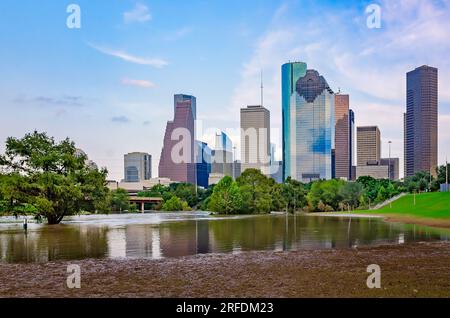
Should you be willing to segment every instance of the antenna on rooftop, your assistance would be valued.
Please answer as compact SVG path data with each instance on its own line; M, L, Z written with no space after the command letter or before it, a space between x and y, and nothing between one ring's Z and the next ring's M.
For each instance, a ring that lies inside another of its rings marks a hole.
M263 108L263 100L264 102L263 97L264 99L263 93L264 89L263 80L263 71L261 68L261 105Z

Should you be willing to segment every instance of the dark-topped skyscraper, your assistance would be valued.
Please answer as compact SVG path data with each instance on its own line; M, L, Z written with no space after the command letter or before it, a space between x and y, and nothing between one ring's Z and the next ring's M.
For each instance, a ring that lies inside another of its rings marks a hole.
M196 184L196 165L194 160L196 151L195 136L196 100L195 96L183 95L175 95L174 100L174 120L167 123L159 165L159 177L165 177L177 182L187 182L192 184Z
M315 70L306 70L306 63L290 63L282 65L282 96L283 118L283 147L284 169L284 178L290 177L302 182L309 182L321 179L331 179L333 175L333 156L335 140L334 136L335 128L334 114L335 108L335 100L334 93L323 76Z
M435 169L437 165L438 147L438 69L425 65L407 73L407 99L406 104L407 108L404 118L404 153L404 169L405 177L411 176L420 171L426 171L435 174Z

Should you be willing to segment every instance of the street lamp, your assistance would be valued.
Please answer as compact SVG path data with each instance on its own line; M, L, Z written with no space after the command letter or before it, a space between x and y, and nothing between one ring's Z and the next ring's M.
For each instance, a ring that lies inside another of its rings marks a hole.
M393 179L391 175L391 147L392 141L388 141L389 147L389 152L388 167L388 175L390 180L392 180Z

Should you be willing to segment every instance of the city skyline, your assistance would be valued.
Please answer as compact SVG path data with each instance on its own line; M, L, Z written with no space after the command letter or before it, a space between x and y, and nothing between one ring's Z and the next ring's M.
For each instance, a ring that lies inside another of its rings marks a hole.
M343 5L324 0L306 4L299 1L249 1L245 3L217 1L211 4L200 2L178 3L181 12L191 11L189 17L172 11L163 2L143 1L124 1L120 3L97 3L77 0L82 10L82 27L79 31L66 29L66 5L52 1L30 2L28 11L14 1L2 1L0 10L10 13L0 21L0 27L12 31L0 37L7 49L0 53L3 76L0 80L0 127L0 139L5 140L9 136L21 136L33 129L44 130L59 139L69 136L101 167L108 167L111 179L120 180L123 176L123 154L135 151L149 152L153 157L152 171L157 171L165 124L172 114L172 96L179 91L198 97L198 118L204 122L204 128L234 129L239 127L239 108L259 102L261 68L264 72L264 106L270 110L272 140L277 146L277 159L281 159L281 82L280 65L290 60L307 61L309 67L320 71L333 89L350 95L357 126L378 125L383 133L382 153L386 156L388 148L387 141L392 140L392 156L400 158L400 171L403 176L403 114L406 102L406 73L424 64L439 68L439 129L438 164L444 164L450 142L450 90L450 65L444 57L450 43L445 31L450 27L449 2L414 1L410 4L381 2L382 14L382 28L378 30L367 29L365 9L368 3L355 1ZM214 146L214 133L196 138ZM134 10L139 2L147 9L139 16ZM239 134L230 134L234 145L239 148ZM0 142L0 152L4 152L4 144ZM101 11L104 18L95 19Z

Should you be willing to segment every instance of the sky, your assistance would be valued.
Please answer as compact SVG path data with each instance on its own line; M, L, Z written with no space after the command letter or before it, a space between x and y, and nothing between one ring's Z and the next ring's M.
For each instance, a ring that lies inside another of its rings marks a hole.
M270 109L272 140L277 146L276 158L281 159L281 64L290 61L302 61L325 77L332 89L350 95L350 106L355 112L357 125L379 125L382 138L382 156L388 157L388 140L392 141L392 157L399 157L403 176L403 114L406 102L406 72L425 64L439 68L439 163L444 164L450 149L450 0L382 0L378 1L286 0L137 0L1 0L0 6L0 152L4 152L4 142L8 136L21 137L32 130L45 131L59 140L69 136L97 164L108 169L110 179L121 180L123 176L123 154L134 151L149 152L152 156L153 176L156 176L166 123L173 118L173 95L179 93L191 94L197 97L197 117L201 122L198 137L212 146L215 129L224 129L239 148L239 108L259 104L261 69L264 77L264 106ZM368 28L366 7L376 3L381 9L381 28ZM67 28L67 6L77 4L81 10L79 28Z

